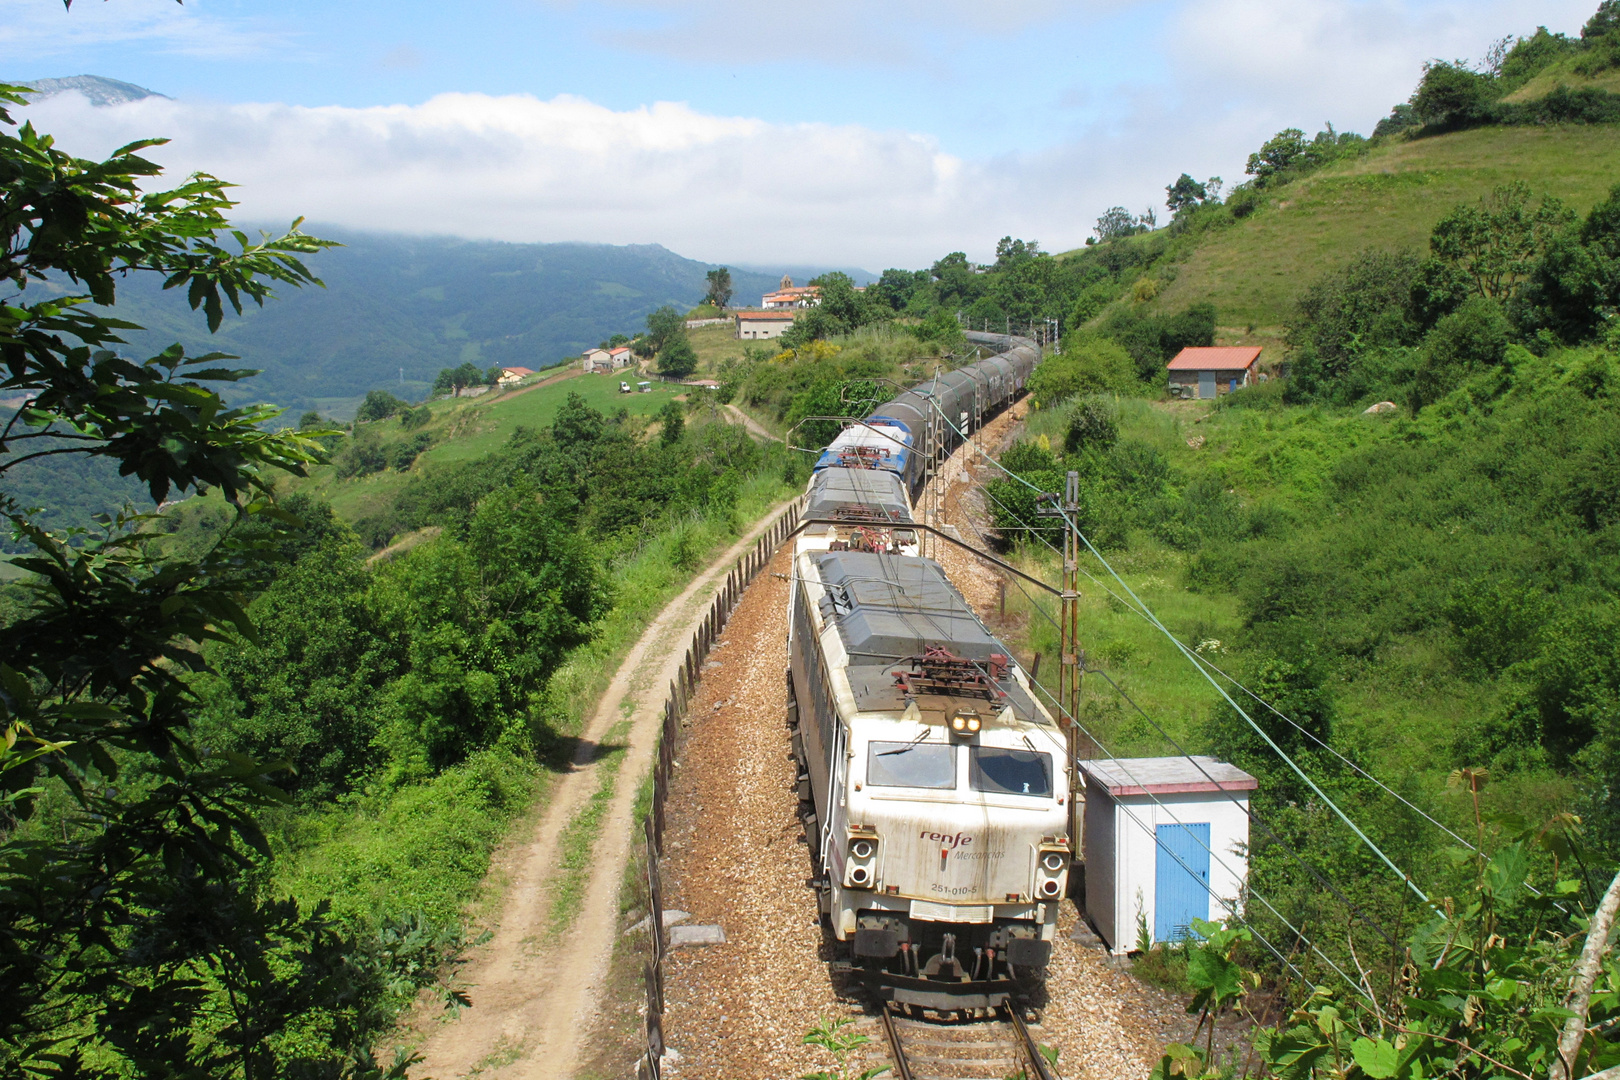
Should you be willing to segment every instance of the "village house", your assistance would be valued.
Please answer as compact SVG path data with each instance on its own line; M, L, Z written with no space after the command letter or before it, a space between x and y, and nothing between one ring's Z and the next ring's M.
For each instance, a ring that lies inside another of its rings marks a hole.
M1253 383L1257 376L1257 362L1262 351L1261 347L1189 347L1182 350L1168 365L1170 397L1212 399Z
M504 387L513 385L532 375L537 374L534 370L520 366L501 368L501 373L498 380L498 385Z
M761 306L768 310L799 309L820 305L820 290L818 286L794 287L791 277L784 275L778 290L763 297Z
M627 346L619 346L608 351L614 369L619 369L629 366L633 361L633 351Z
M765 311L763 312L737 312L736 317L736 338L745 340L756 339L766 339L779 337L794 324L795 314L790 311Z
M587 373L597 370L612 370L613 366L610 350L599 348L586 349L582 354L582 370ZM598 364L603 365L598 369Z

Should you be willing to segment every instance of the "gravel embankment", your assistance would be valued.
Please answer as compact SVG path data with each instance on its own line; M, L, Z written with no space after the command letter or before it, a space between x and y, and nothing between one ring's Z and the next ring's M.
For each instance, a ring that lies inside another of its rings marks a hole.
M666 971L666 1039L675 1054L666 1059L665 1075L706 1080L786 1080L832 1064L822 1050L802 1045L802 1036L824 1016L859 1017L859 1028L880 1045L878 1028L857 1000L841 999L827 968L832 942L818 925L815 895L806 885L811 869L796 816L795 773L784 728L787 582L789 555L785 548L743 597L710 661L690 712L690 727L671 786L665 907L690 911L693 923L721 925L726 944L672 951ZM1176 999L1138 982L1088 934L1072 937L1082 922L1072 905L1066 905L1048 981L1049 999L1035 1037L1060 1049L1059 1069L1067 1079L1145 1077L1165 1042L1185 1037L1192 1025ZM982 615L993 615L997 578L965 554L952 554L942 560ZM972 512L961 481L963 452L943 473L953 488L946 498L947 517ZM1006 442L1018 418L1009 414L984 434L987 449ZM962 525L963 540L974 543L973 530Z

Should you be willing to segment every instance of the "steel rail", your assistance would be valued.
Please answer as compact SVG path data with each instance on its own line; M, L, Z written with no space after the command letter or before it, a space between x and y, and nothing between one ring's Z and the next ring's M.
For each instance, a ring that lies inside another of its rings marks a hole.
M1062 1080L1042 1055L1038 1045L1019 1014L1016 1006L1009 1002L1002 1007L1022 1046L1025 1055L1029 1062L1032 1073L1031 1080Z
M895 1018L892 1004L885 1003L881 1012L883 1026L890 1050L890 1055L894 1063L896 1080L914 1080L906 1057Z

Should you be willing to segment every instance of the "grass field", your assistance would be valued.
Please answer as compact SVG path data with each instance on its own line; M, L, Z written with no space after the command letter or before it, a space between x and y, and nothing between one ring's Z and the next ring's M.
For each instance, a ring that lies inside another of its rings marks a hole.
M1376 149L1365 158L1321 172L1279 190L1274 204L1208 238L1181 266L1154 303L1158 310L1175 310L1198 301L1214 302L1223 325L1264 328L1283 324L1301 287L1367 248L1424 250L1431 227L1456 204L1480 198L1497 185L1523 179L1534 191L1554 194L1579 213L1589 210L1620 178L1620 127L1608 126L1486 128L1397 143Z
M650 393L620 393L620 381L635 382L648 378L630 371L590 375L575 370L545 385L470 399L446 399L430 403L434 419L421 430L432 434L436 443L416 460L411 473L477 458L499 449L520 426L542 429L550 426L559 407L571 392L580 394L591 406L609 415L622 407L634 415L651 415L664 407L670 400L690 392L689 388L652 381ZM341 517L352 522L381 509L409 479L410 474L389 470L357 478L339 479L330 465L315 470L303 489L328 500ZM416 435L406 431L396 419L377 422L386 443L396 443Z

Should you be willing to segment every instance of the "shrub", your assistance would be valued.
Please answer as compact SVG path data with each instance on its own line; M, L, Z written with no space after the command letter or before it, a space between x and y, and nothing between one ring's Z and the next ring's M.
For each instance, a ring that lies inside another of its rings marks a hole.
M1410 102L1415 117L1429 129L1449 130L1488 122L1497 95L1491 77L1480 74L1458 64L1435 61L1425 65L1424 75Z
M1105 452L1113 447L1118 439L1118 423L1113 408L1105 401L1094 398L1083 402L1075 408L1071 416L1065 437L1065 449L1067 453L1081 453L1089 451Z
M1042 408L1050 408L1075 395L1099 393L1130 393L1140 389L1133 359L1123 347L1105 338L1072 339L1062 355L1050 357L1037 367L1029 380L1029 390Z
M1455 312L1443 318L1425 340L1411 398L1414 409L1438 400L1457 386L1469 375L1482 368L1498 366L1504 361L1513 330L1499 304L1482 297L1476 297L1467 301Z
M408 404L385 390L371 390L366 396L356 413L356 420L362 422L382 420L409 409Z
M389 455L389 463L396 471L404 471L410 468L418 456L432 446L434 439L431 433L419 432L413 437L395 445Z
M672 338L658 354L658 369L661 374L674 379L685 379L695 371L697 366L697 355L685 333L680 333Z
M334 464L337 476L345 479L379 472L386 468L389 462L387 452L376 437L366 433L350 440L334 458Z

